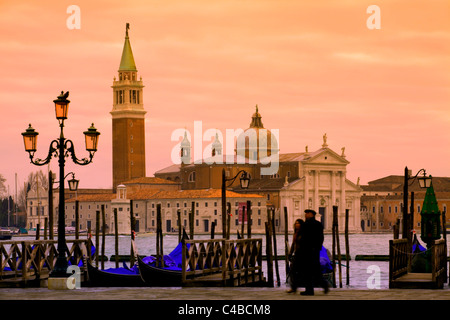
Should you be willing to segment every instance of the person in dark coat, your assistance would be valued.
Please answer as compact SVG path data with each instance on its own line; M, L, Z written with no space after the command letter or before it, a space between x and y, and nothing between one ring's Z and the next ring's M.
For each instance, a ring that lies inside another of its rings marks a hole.
M290 288L286 293L295 293L300 284L301 267L300 254L300 233L301 227L304 222L302 219L297 219L294 224L294 232L293 239L289 254L289 259L291 262L289 273L289 282Z
M318 284L323 288L325 293L328 293L328 283L322 276L320 265L320 252L324 241L323 224L315 219L316 211L309 209L304 211L306 220L302 226L300 233L299 252L302 266L301 270L305 285L305 291L300 293L303 295L314 295L314 284Z

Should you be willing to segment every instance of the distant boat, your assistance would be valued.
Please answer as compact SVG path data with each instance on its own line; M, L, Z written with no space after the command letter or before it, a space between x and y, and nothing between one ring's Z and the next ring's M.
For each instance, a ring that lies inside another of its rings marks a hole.
M10 230L7 228L0 228L0 240L10 240L12 238L12 234L11 230Z
M24 234L31 235L36 235L37 229L38 228L29 228L31 229L26 229L24 233ZM44 235L44 229L42 226L39 231L40 236L41 235Z
M21 234L36 235L36 228L32 228L28 229L21 229L20 232ZM74 227L68 226L70 227L65 227L65 234L68 235L75 235L76 231L75 227ZM53 230L53 234L57 235L58 233L58 227L54 227ZM45 230L44 227L41 227L40 230L40 235L44 235ZM79 234L83 234L87 233L87 230L79 230Z

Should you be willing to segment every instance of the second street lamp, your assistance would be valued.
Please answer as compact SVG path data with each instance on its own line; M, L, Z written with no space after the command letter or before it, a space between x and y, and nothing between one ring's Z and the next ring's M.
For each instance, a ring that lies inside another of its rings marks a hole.
M79 183L79 180L75 179L75 174L71 172L71 173L68 174L72 174L72 179L68 180L69 190L72 191L77 191Z
M70 102L67 98L70 92L62 93L54 100L56 117L59 122L60 130L60 138L51 141L47 157L44 159L35 158L34 155L36 151L38 133L34 130L30 124L27 130L22 133L24 141L25 150L29 153L31 163L38 166L42 166L48 164L53 157L58 157L59 161L59 174L60 178L59 193L58 224L58 256L54 267L49 277L67 277L67 270L68 264L66 256L65 223L65 205L64 182L66 177L64 173L65 162L65 158L70 155L74 163L80 165L86 165L92 162L93 156L97 150L99 133L92 124L90 128L84 132L86 143L86 149L89 153L89 158L78 159L76 156L74 146L72 141L65 138L63 133L64 123L68 115L68 107ZM78 182L72 173L72 178L69 182L70 189L77 188Z
M227 216L226 211L227 213L226 206L226 182L231 181L230 186L229 184L230 187L241 173L240 180L240 184L242 189L247 189L249 185L250 181L250 177L248 173L244 170L241 170L232 178L227 179L225 173L225 169L223 169L222 172L222 195L221 193L222 199L222 226L223 238L228 239L229 235L227 231Z
M410 222L411 218L408 214L408 194L409 180L413 180L413 182L417 178L419 182L419 186L422 188L426 188L430 187L431 183L431 177L427 176L425 169L421 169L417 172L415 176L411 177L410 174L410 170L408 170L408 167L405 167L404 176L403 204L403 238L407 239L409 245L412 245L412 237L411 232L412 226ZM423 173L424 176L418 177L420 173Z

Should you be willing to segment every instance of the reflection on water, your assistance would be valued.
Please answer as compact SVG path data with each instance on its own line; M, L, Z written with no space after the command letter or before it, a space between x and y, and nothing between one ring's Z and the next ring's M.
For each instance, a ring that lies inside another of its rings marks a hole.
M382 289L388 288L389 264L387 261L355 261L355 255L389 255L389 240L394 238L391 233L384 234L349 234L349 249L351 260L348 266L345 259L341 262L342 288L358 288L362 289L373 288L378 285ZM148 255L156 253L156 233L136 234L136 245L139 255ZM164 254L171 252L178 243L178 235L165 235L163 239ZM119 236L119 255L130 255L131 241L129 236ZM109 258L115 254L115 237L111 235L106 236L105 251L105 255ZM280 281L280 286L285 286L286 275L285 268L285 260L279 260L278 262ZM284 235L277 235L277 253L281 256L285 256L285 240ZM324 244L327 249L332 253L332 234L326 234ZM341 253L345 254L345 239L344 234L339 234L340 249ZM252 235L253 238L261 238L263 241L263 254L265 254L265 235ZM339 274L339 269L336 264L336 275L337 287L340 287ZM31 240L33 237L15 237L11 240ZM210 235L197 235L194 239L208 239ZM263 261L263 265L264 275L267 276L267 261ZM105 263L105 268L114 267L114 262L109 261ZM347 268L349 268L350 279L348 287L346 281ZM277 280L274 264L274 282ZM379 282L374 281L379 274ZM289 235L289 242L292 241L292 235ZM67 236L66 239L73 239L73 236ZM101 236L100 243L99 254L101 251ZM235 234L231 238L236 239ZM95 236L93 240L95 245Z

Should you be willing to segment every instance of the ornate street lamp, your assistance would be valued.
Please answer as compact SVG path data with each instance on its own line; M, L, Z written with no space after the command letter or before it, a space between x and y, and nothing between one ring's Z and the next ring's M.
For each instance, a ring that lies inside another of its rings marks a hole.
M72 179L68 180L69 190L72 191L77 191L79 183L79 180L75 179L75 174L71 172L65 176L67 177L67 175L72 174Z
M240 184L242 189L248 189L250 181L250 176L245 170L241 170L232 178L227 179L225 175L225 169L223 169L222 172L222 222L223 238L228 238L227 227L226 220L227 222L226 207L226 182L231 181L231 182L228 186L228 187L232 185L240 174L241 174L240 179Z
M58 221L58 256L54 267L50 275L52 277L67 277L67 270L68 264L66 256L65 223L65 208L64 185L64 181L66 177L64 174L65 158L70 155L74 163L80 165L86 165L92 162L93 156L97 150L99 133L92 124L90 128L84 132L86 144L86 149L89 153L89 158L77 159L75 152L73 142L65 138L63 133L64 123L68 116L68 107L70 102L67 98L70 92L62 93L54 100L55 106L55 114L60 126L60 138L51 141L47 157L44 159L35 158L34 155L36 151L38 133L34 130L30 124L27 130L22 133L24 141L25 150L29 153L31 163L38 166L42 166L48 164L52 157L59 157L59 169L60 173ZM72 179L68 181L70 190L76 190L79 185L72 172Z
M410 170L408 170L408 167L405 167L404 176L403 204L403 238L408 239L408 243L412 245L412 237L411 233L409 229L413 227L410 224L410 218L408 214L408 193L409 181L412 180L411 185L415 179L418 179L420 188L428 188L431 184L431 177L427 176L425 169L421 169L417 172L415 176L411 177ZM418 177L420 173L423 173L424 176Z
M418 177L419 184L421 188L427 188L431 187L432 183L432 177L430 176L426 176L426 173L424 169L423 175L422 177Z

